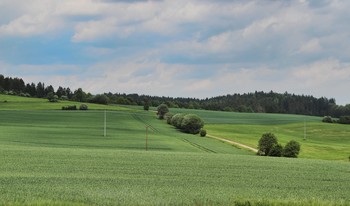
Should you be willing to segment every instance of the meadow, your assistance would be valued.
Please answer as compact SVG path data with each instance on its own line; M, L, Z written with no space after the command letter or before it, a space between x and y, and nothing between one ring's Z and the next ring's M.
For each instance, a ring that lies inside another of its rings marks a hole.
M137 107L111 106L89 104L89 108L96 108L88 111L61 111L59 107L78 103L70 102L50 103L46 100L16 97L0 95L0 98L9 100L5 105L0 102L0 205L350 205L350 171L349 162L341 161L330 161L300 158L296 159L259 157L250 152L216 140L182 133L158 119L153 111L145 111ZM259 127L264 120L263 115L258 118L245 114L198 111L208 123L208 132L216 131L210 126L242 126L246 124L233 124L233 115L259 120L254 125ZM104 138L104 112L107 108L107 136ZM145 149L146 125L150 127L148 137L148 152ZM266 115L265 119L272 118L278 123L279 115ZM285 120L305 117L282 115ZM295 124L293 119L287 124ZM309 121L318 118L311 116ZM221 124L213 124L220 120ZM220 116L215 118L215 113Z
M81 103L77 102L65 101L60 101L56 103L51 103L46 99L45 99L22 97L8 95L4 95L0 94L0 110L61 110L63 106L76 105L78 109L81 104ZM94 110L106 110L104 109L113 110L129 110L128 108L115 106L116 107L111 107L104 105L85 103L84 104L88 105L89 109Z
M282 145L284 145L291 140L296 140L302 145L301 152L299 157L304 158L331 160L336 160L349 161L350 151L350 126L348 125L323 123L321 117L308 116L302 115L270 114L254 113L241 113L198 110L170 109L174 113L195 113L202 117L206 123L205 127L208 133L215 136L223 137L227 139L242 143L252 147L257 148L258 141L263 133L271 132L275 134Z

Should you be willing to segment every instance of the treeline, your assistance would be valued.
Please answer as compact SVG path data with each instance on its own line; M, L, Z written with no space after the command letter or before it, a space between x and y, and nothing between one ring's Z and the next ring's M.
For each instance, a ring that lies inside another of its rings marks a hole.
M191 98L182 98L164 97L134 94L116 93L107 93L94 95L85 92L80 88L73 91L68 87L59 87L56 91L51 85L47 86L43 83L25 83L22 79L18 78L5 77L0 74L0 92L5 94L25 96L30 97L47 98L49 94L57 95L60 100L69 100L83 102L89 102L103 104L113 104L136 105L144 106L144 105L156 107L164 102L168 107L173 108L200 109L209 110L224 111L264 113L275 113L298 114L321 116L328 116L337 117L350 115L350 104L345 106L337 105L335 99L329 99L324 97L318 98L307 95L298 95L287 93L282 94L273 92L257 92L241 94L235 94L203 99Z

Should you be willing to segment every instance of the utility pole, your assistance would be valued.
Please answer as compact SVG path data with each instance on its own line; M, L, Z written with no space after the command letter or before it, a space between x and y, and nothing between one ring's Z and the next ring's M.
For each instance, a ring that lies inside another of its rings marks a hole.
M146 139L145 148L147 152L148 150L148 130L149 126L146 125Z
M304 140L306 140L306 120L304 118Z
M106 126L107 123L106 110L104 112L104 137L106 137L106 128L107 124Z

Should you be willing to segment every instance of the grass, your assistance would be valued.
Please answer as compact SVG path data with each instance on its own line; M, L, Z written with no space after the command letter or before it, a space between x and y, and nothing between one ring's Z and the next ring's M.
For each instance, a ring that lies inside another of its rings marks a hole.
M212 135L222 137L245 144L252 147L257 148L258 141L263 133L272 132L278 137L279 142L284 145L291 140L295 140L301 143L301 152L299 157L305 158L331 160L338 160L349 161L350 151L350 125L330 124L321 122L322 118L318 117L301 115L269 114L263 114L259 113L255 114L247 113L222 112L197 110L171 109L171 112L175 113L179 112L194 113L200 115L206 123L205 127L208 133ZM304 137L304 129L306 129L306 134Z
M231 112L213 111L203 110L183 109L179 109L171 108L170 111L175 114L178 113L191 113L199 115L204 120L206 124L236 124L243 125L247 124L252 125L270 125L294 123L307 121L308 122L318 122L322 120L322 118L313 116L298 115L282 114L256 113L243 113ZM131 106L127 108L132 108Z
M261 205L350 205L350 168L348 162L336 161L258 157L251 153L212 139L191 135L183 134L164 122L156 119L154 112L146 112L133 107L89 105L97 110L87 111L69 111L49 110L52 104L45 100L15 97L2 95L1 98L9 99L6 106L0 103L0 205ZM276 115L267 115L266 119L270 118L279 124L263 124L263 116L243 114L199 111L207 121L211 121L207 126L210 132L219 130L221 135L231 134L233 128L243 133L242 140L248 139L249 134L258 134L266 128L275 128L284 133L292 136L299 126L297 120L305 117L292 116L289 124L280 124ZM145 151L145 125L151 126L155 131L149 133L149 151ZM104 112L99 109L107 109L107 137L103 137L103 128ZM309 131L311 143L313 133L318 134L317 121L311 122L311 116L307 127L313 128L311 124L315 124L315 129ZM231 122L239 114L241 119L251 120L252 124L248 125ZM331 133L338 134L341 129L328 125L330 134L324 133L326 139ZM345 140L341 137L337 139L327 139L328 144L334 145ZM323 145L326 141L322 138L318 143L315 139L315 144ZM220 120L221 124L212 124ZM35 104L42 104L39 109ZM216 113L223 118L216 118ZM348 133L343 131L345 137Z
M348 193L350 189L350 171L348 163L317 160L274 158L270 158L242 155L216 154L191 152L168 152L156 151L150 152L121 150L99 149L63 148L2 146L0 152L1 158L0 163L0 203L34 204L44 201L55 204L60 202L91 205L231 205L248 202L255 204L260 203L306 205L330 205L334 204L348 205L350 200Z
M145 125L150 125L155 131L149 131L148 146L150 150L194 152L229 153L234 154L250 154L249 152L235 148L229 145L207 138L176 132L174 128L162 121L157 120L155 115L151 112L143 112L107 111L107 136L103 137L104 131L104 111L38 111L0 111L0 129L2 133L0 137L0 143L3 145L23 145L35 147L84 148L125 149L130 149L141 150L145 149L146 130Z
M22 97L7 95L0 94L0 110L61 110L63 106L76 105L78 109L81 104L81 103L77 102L65 101L60 101L56 103L52 103L47 100L48 99L34 98ZM119 110L127 111L131 109L129 109L125 107L115 106L113 107L105 105L93 104L87 103L83 103L87 105L88 105L89 109L94 110Z

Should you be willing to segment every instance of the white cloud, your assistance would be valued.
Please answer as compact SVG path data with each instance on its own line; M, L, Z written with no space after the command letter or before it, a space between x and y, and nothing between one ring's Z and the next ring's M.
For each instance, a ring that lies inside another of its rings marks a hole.
M55 35L64 39L55 44L56 38L44 39L41 47L34 53L28 51L34 48L25 48L18 43L10 47L8 43L0 49L0 60L6 62L1 67L0 73L29 77L29 81L48 81L48 84L65 85L75 88L80 87L95 93L107 91L118 92L133 92L157 95L205 97L237 92L250 92L256 90L303 93L332 97L341 98L349 86L349 66L350 44L348 40L350 33L348 24L350 3L346 1L300 1L272 1L264 0L242 1L204 1L198 0L128 1L78 0L29 0L24 3L20 0L1 0L0 5L0 41L6 42L7 38L15 42L27 41L29 45L35 45L30 36L40 36L45 37ZM35 59L46 59L46 53L58 58L57 62L36 63ZM65 55L75 57L66 62ZM9 59L22 62L8 63ZM204 75L206 70L212 70L210 74Z
M63 22L62 22L58 19L50 19L49 15L46 13L39 13L41 14L33 15L24 15L16 19L5 25L1 25L0 28L0 37L1 35L12 36L28 36L40 34L48 32L54 31L62 27Z
M314 38L307 42L303 45L301 47L299 51L301 53L313 53L320 52L322 49L322 45L321 47L320 42L318 38Z

